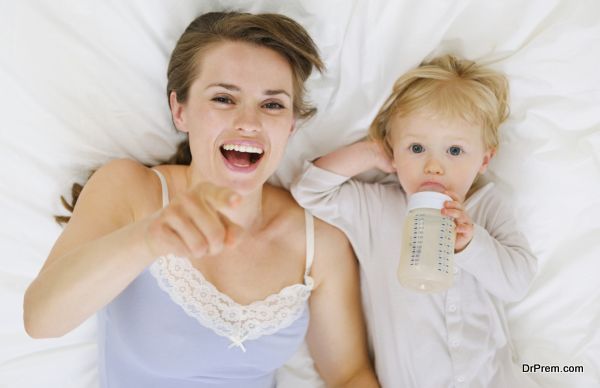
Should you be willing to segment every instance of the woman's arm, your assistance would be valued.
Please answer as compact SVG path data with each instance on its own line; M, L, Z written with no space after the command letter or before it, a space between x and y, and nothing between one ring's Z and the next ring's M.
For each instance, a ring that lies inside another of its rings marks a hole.
M317 250L312 273L317 285L310 299L311 318L307 338L308 345L317 369L328 387L380 387L368 356L366 334L361 305L358 266L349 242L341 231L321 221L316 221Z
M198 186L173 200L169 206L149 215L136 215L134 204L151 195L152 181L156 186L155 193L160 193L158 180L151 171L137 162L126 160L119 160L110 163L98 170L84 187L70 221L57 241L39 274L26 291L24 302L24 325L29 335L36 338L61 336L70 331L111 301L124 289L158 256L170 253L192 257L201 257L207 252L215 253L231 240L229 232L235 226L222 224L224 219L214 215L217 210L232 206L229 200L233 194L230 190L206 184Z
M55 244L39 274L26 291L24 302L24 325L29 335L36 338L61 336L77 326L120 293L151 261L151 255L144 241L144 223L133 223L133 214L128 197L129 185L137 183L142 166L132 161L119 160L110 163L98 170L85 185L71 219Z

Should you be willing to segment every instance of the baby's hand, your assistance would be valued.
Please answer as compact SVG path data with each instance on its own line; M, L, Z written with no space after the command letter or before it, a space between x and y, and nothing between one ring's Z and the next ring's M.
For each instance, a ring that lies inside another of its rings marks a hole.
M384 172L389 173L394 173L397 171L393 165L392 160L388 156L385 151L383 147L379 142L371 140L367 140L368 145L370 150L371 150L375 166L375 167Z
M444 202L444 207L441 211L443 215L448 216L453 218L456 226L455 253L461 252L470 242L473 237L474 228L472 220L466 212L462 203L456 193L450 191L446 191L443 193L449 196L454 200Z

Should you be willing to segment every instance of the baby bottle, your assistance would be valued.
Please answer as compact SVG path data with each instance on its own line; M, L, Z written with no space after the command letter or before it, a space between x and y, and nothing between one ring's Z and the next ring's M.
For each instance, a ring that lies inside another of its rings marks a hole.
M397 275L400 284L408 288L426 293L444 291L453 285L453 260L455 240L454 230L455 226L453 218L441 215L441 210L445 201L451 201L450 197L444 194L432 191L425 191L416 193L408 197L407 214L404 227L400 260Z

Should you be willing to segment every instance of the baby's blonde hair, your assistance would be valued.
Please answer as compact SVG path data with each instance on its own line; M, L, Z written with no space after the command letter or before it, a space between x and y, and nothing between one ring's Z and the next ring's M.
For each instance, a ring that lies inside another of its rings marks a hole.
M391 94L385 102L370 126L369 134L371 138L382 143L388 155L392 157L392 149L389 142L389 124L393 117L403 117L412 113L426 109L439 117L450 119L462 119L472 124L482 126L484 145L489 149L496 149L499 143L498 128L507 118L509 114L508 96L509 92L508 81L503 74L470 61L450 55L444 55L427 62L401 76L395 83Z

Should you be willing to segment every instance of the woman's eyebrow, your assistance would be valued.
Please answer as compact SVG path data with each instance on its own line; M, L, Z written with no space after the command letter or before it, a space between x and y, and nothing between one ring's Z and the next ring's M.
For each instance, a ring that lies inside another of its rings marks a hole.
M226 89L230 91L237 92L241 91L240 87L237 86L232 84L224 83L212 83L207 86L206 89L208 89L212 87L220 87ZM263 92L264 95L272 96L274 95L283 94L291 98L291 95L286 90L282 89L268 89Z
M291 98L290 94L286 91L282 89L276 89L274 90L265 90L264 93L266 95L273 96L271 95L283 94Z
M212 87L221 87L226 89L230 91L234 91L239 92L240 90L240 88L235 85L231 84L223 83L212 83L207 86L206 89L208 89Z

